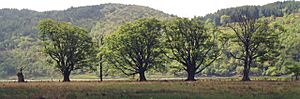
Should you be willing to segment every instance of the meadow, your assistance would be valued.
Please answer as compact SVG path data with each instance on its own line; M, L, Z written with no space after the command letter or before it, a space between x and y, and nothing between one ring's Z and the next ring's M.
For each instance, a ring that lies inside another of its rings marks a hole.
M262 80L252 81L248 82L238 81L234 79L199 79L198 81L192 82L188 82L180 80L152 80L145 82L140 82L129 80L117 80L100 82L94 81L76 81L64 83L62 82L35 81L23 83L9 82L0 82L0 99L88 99L130 99L197 99L299 99L300 95L300 81L277 81L267 80L269 81Z

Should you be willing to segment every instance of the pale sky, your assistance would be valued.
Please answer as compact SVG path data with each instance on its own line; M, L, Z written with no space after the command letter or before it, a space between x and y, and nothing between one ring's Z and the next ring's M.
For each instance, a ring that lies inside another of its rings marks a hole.
M203 16L209 13L211 13L215 12L219 9L239 6L248 5L262 5L278 1L284 1L282 0L0 0L0 8L11 8L24 9L24 8L38 11L59 10L63 10L71 7L72 6L74 7L90 5L97 5L107 3L111 3L132 4L146 6L163 11L163 12L180 16L181 17L186 17Z

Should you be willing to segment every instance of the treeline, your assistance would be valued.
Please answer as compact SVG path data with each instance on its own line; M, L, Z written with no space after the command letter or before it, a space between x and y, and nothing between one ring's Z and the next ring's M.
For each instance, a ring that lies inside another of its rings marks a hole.
M177 18L164 21L159 21L155 19L142 19L124 25L111 35L107 35L104 40L100 49L100 53L103 55L101 59L108 59L106 63L121 71L127 75L140 75L140 81L146 80L145 76L145 72L152 69L156 71L163 69L170 72L173 68L177 73L181 71L186 76L188 81L192 81L195 80L195 76L203 75L218 74L221 76L232 75L243 75L242 81L250 81L249 75L266 76L271 76L291 74L294 74L298 80L299 66L295 56L299 54L296 50L294 45L287 44L295 41L296 43L300 32L294 27L286 27L281 24L295 24L293 23L285 23L297 20L297 16L291 15L285 16L285 18L276 18L272 17L255 19L246 15L240 15L240 21L238 22L229 23L221 27L217 27L212 23L208 21L203 21L196 19ZM291 49L295 49L292 54L290 53ZM298 32L290 31L296 29Z
M262 73L267 71L274 66L278 71L282 71L280 75L289 74L293 74L298 81L300 67L297 63L299 53L293 44L291 47L288 42L298 40L293 36L298 36L300 33L289 32L281 23L287 20L281 20L277 21L275 17L263 18L255 18L245 15L239 15L239 22L228 23L222 27L218 27L208 21L203 21L196 18L192 19L182 18L175 18L168 20L160 21L154 18L145 18L124 24L112 34L104 34L98 37L94 37L94 40L88 36L88 32L78 27L68 23L49 20L40 21L39 27L41 36L40 38L43 44L45 53L51 57L52 61L51 63L56 66L64 77L64 81L70 81L69 77L72 71L88 67L92 68L99 65L101 80L103 75L102 73L103 63L110 67L109 69L114 69L128 76L135 75L139 75L139 81L147 81L145 74L149 71L160 72L160 70L170 71L173 65L179 71L184 71L188 81L196 81L195 76L203 74L204 70L208 69L215 69L213 64L224 62L230 65L229 60L234 60L236 65L241 67L242 81L250 81L250 75L261 70L262 72L256 75L269 75ZM293 63L286 62L287 58ZM220 67L225 64L216 64ZM288 18L294 18L291 14ZM295 49L291 55L291 49ZM258 69L257 71L253 69Z
M297 12L299 12L300 8L300 2L296 1L287 1L279 2L279 1L277 2L268 4L261 6L245 6L230 8L218 10L217 12L209 14L203 17L199 17L199 19L205 20L210 19L217 25L223 25L227 23L234 22L238 22L240 21L238 17L238 15L242 15L240 14L246 15L250 17L258 19L258 18L265 17L272 17L270 16L278 17L282 17L287 14L287 15L290 14Z

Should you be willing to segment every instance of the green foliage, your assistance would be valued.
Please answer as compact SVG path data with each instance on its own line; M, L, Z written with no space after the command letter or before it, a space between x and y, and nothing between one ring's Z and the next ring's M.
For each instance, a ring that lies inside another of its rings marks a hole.
M273 22L276 24L285 24L281 27L285 30L279 34L279 40L282 46L283 46L280 51L280 56L274 61L277 61L273 63L273 66L266 71L269 74L279 75L288 73L288 71L286 67L293 66L297 66L298 64L298 60L297 56L299 53L299 44L300 46L299 37L300 37L299 33L300 33L299 25L300 19L299 21L299 16L296 12L296 14L285 15L284 17L280 18L275 18L277 19Z
M268 4L261 6L245 6L228 8L219 10L216 12L211 14L207 14L207 15L203 17L199 17L200 19L205 20L211 19L217 25L223 25L227 22L224 22L224 15L230 17L230 20L227 21L234 22L238 22L240 21L238 17L240 15L246 15L249 17L255 18L256 19L264 17L269 17L273 16L277 17L281 17L287 14L291 14L297 12L300 7L300 2L298 1L285 1L281 2L279 1L277 2Z
M300 44L299 33L297 33L297 37L291 40L294 40L290 42L293 42L290 44L292 44L288 49L286 53L287 53L286 59L287 58L285 63L286 67L288 70L287 74L288 73L289 74L293 74L296 78L296 80L299 80L300 70Z
M222 18L220 20L221 24L226 24L231 22L231 20L230 16L226 15L223 15L219 18Z
M30 37L22 37L22 36L18 39L14 41L19 42L18 47L13 50L5 51L1 51L0 55L1 57L1 64L0 66L1 70L0 75L2 78L3 79L12 79L10 78L6 78L10 76L15 76L18 69L23 68L24 71L23 72L26 76L24 77L29 78L33 78L39 76L49 76L46 74L52 74L52 72L54 72L52 68L48 66L47 61L48 57L45 57L43 53L41 53L41 48L43 47L37 46L34 45L39 45L38 42L34 42Z
M193 76L201 72L207 67L209 66L218 58L219 54L218 55L219 49L217 44L218 39L220 39L216 36L217 30L213 27L212 27L207 23L205 23L201 21L193 19L192 20L185 18L178 18L173 20L166 24L164 28L164 38L166 39L164 43L168 53L165 55L167 56L171 59L175 60L180 63L182 64L182 69L188 72L189 76ZM191 79L187 78L190 80L194 79L194 77L191 77Z
M55 65L65 77L65 75L69 76L72 70L81 69L88 66L91 67L90 63L93 58L94 52L95 52L93 46L92 39L88 36L87 31L79 27L71 25L70 23L54 21L55 20L46 19L48 20L41 20L38 26L39 30L40 38L42 41L44 48L44 52L51 57L54 62Z
M295 76L296 80L299 80L300 72L300 66L298 65L294 66L290 66L286 68L288 69L290 74L294 74L292 75Z
M4 77L8 77L15 76L15 71L19 68L17 64L20 61L27 60L20 57L13 57L16 56L20 56L17 54L23 53L22 57L38 59L36 61L32 61L33 67L24 63L22 66L26 66L25 70L24 70L26 78L31 77L36 77L40 76L53 75L52 71L55 72L51 65L52 64L47 64L47 59L50 59L44 55L41 55L40 50L34 50L37 49L41 49L42 47L37 38L38 31L36 27L38 24L39 20L49 18L61 21L69 22L75 25L86 28L90 35L97 38L102 34L108 34L113 32L122 24L129 21L133 21L140 18L152 17L156 17L161 19L170 17L169 15L157 10L147 7L133 5L111 4L103 4L99 5L80 7L73 7L66 10L60 11L53 11L39 12L25 9L21 10L13 9L0 9L0 63L0 75ZM72 73L78 73L77 71ZM112 75L115 72L111 72Z
M197 29L197 25L204 27L204 30L211 32L204 34L210 38L202 43L201 48L210 48L206 46L214 45L216 48L220 48L222 44L227 50L222 50L223 54L219 56L216 60L207 67L204 64L209 64L209 61L214 59L212 52L208 56L198 70L200 76L231 76L238 75L243 73L243 69L239 67L243 64L243 61L235 60L230 53L231 52L238 57L243 56L242 48L239 44L238 39L234 37L234 32L225 25L243 21L239 17L239 15L247 16L259 21L255 26L261 25L266 28L261 28L253 35L254 42L265 42L264 44L260 44L256 52L258 56L263 56L255 59L251 68L250 75L276 76L289 74L289 68L299 66L299 41L300 35L299 1L286 1L282 2L276 2L261 6L247 6L222 9L213 14L209 14L203 17L198 17L201 21L195 19L189 20L192 22L180 22L186 24L176 28L176 26L167 26L175 23L176 18L157 10L146 7L133 5L109 4L104 4L92 6L80 7L73 7L63 11L55 11L39 12L23 9L24 10L10 9L0 9L0 75L1 79L15 79L10 77L15 75L17 70L24 67L25 78L34 78L38 76L45 76L58 74L52 65L57 65L52 61L50 56L45 56L41 51L43 47L38 38L38 31L36 26L41 19L49 18L61 21L68 22L67 24L72 24L86 28L85 34L91 36L96 47L98 52L98 60L91 65L98 65L103 64L103 75L113 77L123 73L110 66L108 57L103 57L104 54L113 53L107 46L103 46L103 42L111 43L119 41L118 39L110 39L110 41L101 41L102 37L113 33L114 37L125 36L121 33L115 33L118 28L125 23L134 21L141 18L155 18L159 20L165 21L167 27L172 27L177 33L176 29L193 30ZM147 70L148 75L155 74L159 72L170 73L166 76L173 75L176 77L182 77L186 74L183 67L182 63L175 60L170 60L175 58L169 45L174 44L183 52L185 48L192 48L189 41L201 35L195 35L203 31L197 31L197 33L190 32L183 35L174 35L174 42L161 45L156 49L164 50L166 55L168 55L171 59L167 59L163 56L160 56L160 63L164 62L163 66L155 65L153 69ZM212 44L214 38L222 38L224 36L231 41L224 44L217 39ZM85 74L90 73L83 70L73 71L73 73ZM164 36L160 36L158 41L168 41ZM134 38L137 35L127 36L132 34L127 33L126 37ZM213 32L217 27L221 32L217 31ZM260 32L265 30L273 30L268 32ZM197 55L203 57L203 52ZM173 17L172 22L164 19L171 19ZM93 72L88 75L94 75L97 74ZM216 26L209 24L213 22ZM113 38L112 35L106 38ZM201 52L198 50L192 53ZM201 59L196 62L200 63ZM237 25L232 26L237 27Z
M160 43L159 39L161 35L160 29L161 25L159 21L151 18L152 19L140 19L131 23L129 23L125 24L121 27L114 33L108 37L107 36L105 45L106 44L108 52L107 52L106 56L109 62L124 73L124 74L128 75L132 75L139 74L140 76L140 81L144 79L141 76L144 76L144 72L150 69L154 68L158 68L158 66L161 66L161 54L162 52L160 48Z
M262 18L258 20L250 16L244 15L240 15L240 19L239 17L240 22L229 24L228 27L233 30L234 34L233 38L231 39L231 43L238 45L238 48L233 51L235 52L230 52L231 56L236 59L243 61L244 70L243 71L243 80L247 80L246 81L250 80L249 78L250 68L259 65L256 63L260 62L264 62L267 61L271 62L275 60L278 55L279 57L279 51L277 50L280 50L281 46L278 39L279 39L278 32L276 32L276 29L281 29L280 25L276 24L274 25L270 25L270 20L264 19Z

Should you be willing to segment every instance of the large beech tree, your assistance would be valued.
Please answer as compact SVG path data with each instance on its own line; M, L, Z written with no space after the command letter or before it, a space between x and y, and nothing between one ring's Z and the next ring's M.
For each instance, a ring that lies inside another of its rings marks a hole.
M81 69L84 67L90 67L91 60L93 55L95 51L94 50L92 41L91 37L88 36L88 32L85 30L81 28L65 22L60 22L49 19L45 19L47 20L41 20L39 23L38 27L40 31L39 34L40 34L40 38L44 47L44 52L50 56L53 59L56 66L60 71L63 75L63 81L65 82L69 82L70 80L69 76L70 76L72 70Z
M161 63L160 57L162 52L160 49L160 43L159 39L161 35L161 25L159 21L155 19L149 18L145 19L140 19L134 22L125 24L119 28L116 32L109 36L105 38L106 43L105 44L108 49L106 56L110 63L114 65L114 66L125 74L128 75L132 75L139 74L139 80L142 81L146 81L145 72L150 69L152 69L161 65L158 63Z
M231 40L233 45L234 44L240 47L234 52L230 52L231 56L236 59L243 61L243 76L242 81L250 81L249 75L250 71L250 68L255 65L256 62L261 61L271 61L274 57L278 56L278 50L277 52L278 47L280 47L278 39L278 32L274 31L276 30L280 30L280 25L271 25L268 19L257 19L243 15L240 15L235 18L239 21L237 22L228 24L227 26L234 32L234 36Z
M165 42L165 46L167 50L166 56L167 56L172 59L177 61L182 64L183 68L187 73L187 81L195 81L195 75L202 72L202 71L213 63L220 55L220 49L218 46L217 30L213 25L205 23L201 21L196 19L178 18L173 20L165 24L164 29L164 35L166 40Z

